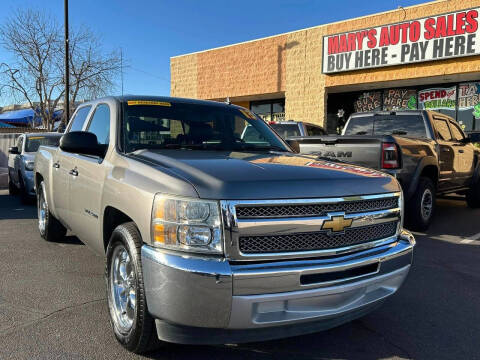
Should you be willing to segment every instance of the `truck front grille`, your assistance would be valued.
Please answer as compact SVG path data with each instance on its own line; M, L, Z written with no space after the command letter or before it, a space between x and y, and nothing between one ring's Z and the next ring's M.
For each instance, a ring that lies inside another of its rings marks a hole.
M263 205L241 205L236 207L236 214L238 219L271 218L302 217L323 216L330 212L343 212L347 214L366 212L389 209L398 207L398 196L378 199L362 200L344 202L324 203L302 204Z
M248 236L239 236L239 248L242 253L247 254L294 252L331 249L338 248L365 243L394 236L397 230L398 221L393 221L363 227L346 229L344 233L338 234L330 234L326 231L280 235Z

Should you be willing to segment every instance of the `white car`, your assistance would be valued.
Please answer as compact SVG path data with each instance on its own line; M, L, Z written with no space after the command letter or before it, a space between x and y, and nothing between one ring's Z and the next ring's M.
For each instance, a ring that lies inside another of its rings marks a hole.
M40 145L58 146L60 137L64 134L54 133L29 133L20 135L17 139L16 145L9 149L8 163L9 183L9 191L11 195L20 193L22 202L26 202L30 199L34 198L35 194L33 177L34 161L35 155Z

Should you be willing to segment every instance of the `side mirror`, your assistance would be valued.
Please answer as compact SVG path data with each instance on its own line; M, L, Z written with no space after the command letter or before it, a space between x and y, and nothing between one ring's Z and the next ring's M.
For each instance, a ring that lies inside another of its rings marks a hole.
M300 146L298 141L296 140L290 139L286 139L285 141L295 153L300 153Z
M72 131L74 132L69 132L62 136L60 140L60 149L66 152L79 154L86 155L91 155L103 157L105 154L105 150L103 146L99 144L97 138L95 134L89 132L79 131Z
M10 155L11 154L19 154L19 152L18 147L14 146L12 147L10 147L8 151Z

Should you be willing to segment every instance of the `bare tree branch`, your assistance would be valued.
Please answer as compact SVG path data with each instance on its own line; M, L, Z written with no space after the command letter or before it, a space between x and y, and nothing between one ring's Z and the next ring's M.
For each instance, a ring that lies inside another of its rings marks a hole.
M4 63L0 64L0 89L7 89L12 97L21 99L26 102L42 120L43 124L49 131L53 129L54 112L65 92L64 83L64 62L65 56L63 42L62 29L55 19L41 11L20 9L0 27L0 45L11 54L14 61L8 64ZM75 31L70 31L70 104L74 104L79 98L88 99L104 95L111 91L115 85L115 79L118 77L121 65L119 54L115 52L108 53L103 51L99 38L87 28L83 27Z

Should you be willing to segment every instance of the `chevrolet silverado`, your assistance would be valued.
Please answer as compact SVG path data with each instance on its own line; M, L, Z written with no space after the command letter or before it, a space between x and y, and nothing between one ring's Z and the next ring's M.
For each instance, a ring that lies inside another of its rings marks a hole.
M296 154L266 123L247 109L223 103L162 97L107 97L83 104L76 109L58 147L42 146L35 159L35 181L38 209L38 225L41 236L48 241L60 241L68 229L98 254L105 256L107 299L113 332L119 342L130 351L141 353L160 343L213 344L259 341L316 332L336 326L369 313L400 288L410 270L415 240L403 227L403 196L397 180L382 172ZM247 126L259 132L252 143L242 134Z

